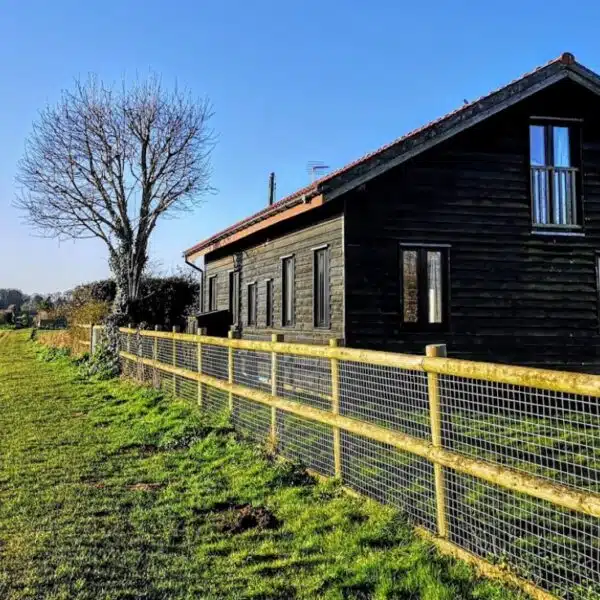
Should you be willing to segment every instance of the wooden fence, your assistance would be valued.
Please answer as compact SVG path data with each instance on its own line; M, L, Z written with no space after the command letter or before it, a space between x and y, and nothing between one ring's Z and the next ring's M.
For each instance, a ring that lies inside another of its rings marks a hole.
M475 565L486 574L518 585L536 598L591 598L600 591L600 377L588 375L448 359L443 346L428 346L425 357L342 348L332 339L329 347L285 343L277 336L270 343L123 328L119 331L123 374L198 402L205 411L229 414L236 429L249 438L269 444L286 458L299 462L317 474L338 477L347 488L400 508L416 526L417 531L448 553Z
M72 350L75 355L79 355L87 353L93 354L100 335L105 326L89 324L74 324L71 329L71 333L73 346Z

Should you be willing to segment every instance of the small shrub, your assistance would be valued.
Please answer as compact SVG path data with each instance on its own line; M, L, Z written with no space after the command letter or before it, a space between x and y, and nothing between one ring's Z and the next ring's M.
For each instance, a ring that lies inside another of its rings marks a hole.
M97 344L93 354L89 359L82 364L81 373L87 377L94 377L103 380L110 379L116 377L120 374L120 364L118 352L118 326L108 318L104 329Z
M71 356L70 348L64 347L54 347L40 346L37 352L38 359L44 362L50 362L67 358Z
M68 320L70 325L75 324L89 324L93 323L98 324L102 322L110 313L110 303L106 301L92 300L80 305L73 305L68 312Z
M120 367L118 357L115 358L114 354L109 351L106 346L99 346L91 357L89 355L87 360L81 361L81 374L86 377L93 377L102 380L111 379L118 376L120 372Z

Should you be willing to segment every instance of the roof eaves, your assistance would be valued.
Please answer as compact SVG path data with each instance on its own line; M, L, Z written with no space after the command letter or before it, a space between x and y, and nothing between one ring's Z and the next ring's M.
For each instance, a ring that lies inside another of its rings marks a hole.
M187 257L200 251L207 247L216 243L225 238L238 232L243 229L294 206L299 203L304 201L305 198L315 196L318 192L318 188L315 183L301 189L252 215L242 220L188 249L184 251L183 255Z
M458 125L472 119L494 104L502 102L502 96L514 96L525 90L536 90L537 86L549 85L553 77L559 77L568 70L590 81L600 89L600 77L590 70L575 62L574 56L568 52L562 55L512 81L507 84L420 127L344 166L322 177L310 185L300 189L274 204L214 235L184 252L184 256L189 256L267 217L293 206L306 196L323 192L328 194L329 199L347 191L360 184L360 178L365 177L371 178L393 166L393 160L408 154L419 145L425 145L425 142L437 143Z
M462 130L461 125L472 125L505 108L503 101L517 98L521 99L525 94L529 95L566 76L567 66L558 58L504 86L418 128L358 160L335 173L323 190L329 199L346 192L373 177L436 144ZM394 162L398 158L402 159Z

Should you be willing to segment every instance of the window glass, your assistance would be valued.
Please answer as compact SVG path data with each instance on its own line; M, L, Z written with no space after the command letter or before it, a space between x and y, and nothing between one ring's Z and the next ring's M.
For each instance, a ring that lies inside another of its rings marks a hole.
M530 164L533 166L542 166L546 164L546 154L545 150L546 146L545 141L545 126L532 125L530 128Z
M232 317L232 321L234 325L238 325L239 303L239 272L229 272L229 309L231 313Z
M417 251L411 250L405 250L403 253L403 290L404 322L411 323L416 323L418 320L418 284L417 261Z
M209 278L209 311L213 311L217 310L217 277L216 275Z
M248 284L248 300L247 304L248 310L248 325L251 326L251 325L255 326L257 322L257 304L256 283Z
M428 319L429 323L442 323L442 256L440 251L427 251L427 268L428 290Z
M266 283L266 314L265 323L267 327L273 327L273 281L269 279Z
M571 167L570 151L569 128L567 127L562 127L558 126L553 128L553 165L559 167Z
M323 248L315 251L314 258L314 279L313 286L314 324L317 327L329 327L329 280L328 249Z
M292 326L294 319L293 310L294 312L294 270L293 257L289 257L282 260L282 326Z
M447 289L448 253L446 249L420 247L418 248L403 248L401 254L402 281L403 285L402 296L402 320L404 324L424 330L438 328L446 323L448 316L448 294Z
M534 226L547 227L553 226L562 228L575 227L581 224L581 213L578 209L578 169L573 166L572 141L573 127L564 125L540 124L530 126L531 178L532 221Z

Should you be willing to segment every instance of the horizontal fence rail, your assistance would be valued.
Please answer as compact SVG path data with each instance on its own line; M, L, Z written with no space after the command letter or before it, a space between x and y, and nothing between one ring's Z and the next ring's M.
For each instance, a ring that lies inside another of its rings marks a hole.
M123 374L199 403L207 412L229 414L235 428L248 438L268 444L285 458L297 461L318 474L339 477L347 488L402 509L418 530L445 551L477 564L483 572L518 584L535 598L591 598L600 593L600 377L449 359L436 347L428 347L427 357L341 348L334 339L329 346L289 344L276 335L271 342L220 338L124 328L119 331Z

